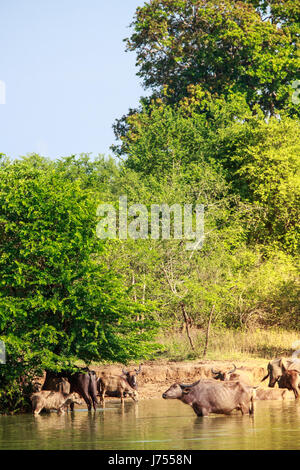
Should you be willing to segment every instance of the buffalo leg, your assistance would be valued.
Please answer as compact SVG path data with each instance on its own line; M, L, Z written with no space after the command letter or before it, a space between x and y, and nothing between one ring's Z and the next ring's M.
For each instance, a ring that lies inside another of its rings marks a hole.
M209 414L209 413L207 409L202 407L202 408L198 405L197 404L193 404L192 407L194 411L197 415L197 416L201 417L210 415Z
M82 397L86 403L87 405L88 411L92 411L91 410L92 405L91 400L88 395L87 395L85 391L82 391ZM73 403L73 407L74 409L74 405Z
M253 413L251 405L250 406L250 407L246 405L243 403L241 404L240 405L240 410L242 414L242 415L247 414L251 414Z
M100 397L100 401L102 406L104 407L105 405L105 392L106 390L104 386L101 387Z
M250 402L249 414L254 414L254 399L252 395Z
M96 403L92 397L92 403L94 410L95 412L96 410Z
M34 416L38 416L40 413L42 409L42 407L36 407L34 411Z

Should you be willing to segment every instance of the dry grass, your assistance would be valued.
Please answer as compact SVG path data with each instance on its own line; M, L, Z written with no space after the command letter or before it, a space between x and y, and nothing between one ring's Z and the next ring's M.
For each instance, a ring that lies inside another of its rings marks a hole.
M272 329L268 330L258 329L251 331L243 331L224 329L214 329L210 335L207 353L205 358L209 360L218 360L237 359L241 360L258 359L267 359L282 356L289 356L294 352L293 343L300 339L300 333L293 331L278 330ZM203 357L203 353L205 340L205 332L198 330L193 330L191 334L195 350L193 351L185 333L174 332L165 334L159 338L159 342L166 348L159 358L167 358L170 360L181 361L194 359Z

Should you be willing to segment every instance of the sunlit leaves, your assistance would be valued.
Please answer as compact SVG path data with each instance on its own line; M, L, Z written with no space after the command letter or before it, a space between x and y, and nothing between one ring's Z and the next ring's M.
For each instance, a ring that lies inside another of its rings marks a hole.
M296 79L300 64L297 52L299 36L299 17L290 1L272 2L270 16L266 17L267 9L263 2L222 0L187 0L182 2L166 0L154 0L137 9L132 25L133 33L127 40L127 49L137 53L138 75L143 78L145 86L160 94L166 84L172 92L169 97L170 102L176 102L187 94L187 86L200 84L204 89L219 95L227 94L231 91L245 93L248 103L252 108L257 103L266 114L273 114L279 109L289 109L292 114L299 111L292 104L290 99L291 83Z

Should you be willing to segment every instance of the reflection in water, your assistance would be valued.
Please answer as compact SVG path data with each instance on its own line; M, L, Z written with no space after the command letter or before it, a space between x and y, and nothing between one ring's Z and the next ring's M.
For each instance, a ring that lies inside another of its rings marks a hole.
M246 449L300 449L300 400L256 402L255 416L243 416L239 413L233 413L229 416L214 415L204 418L197 418L191 408L175 400L167 402L163 400L148 400L135 403L128 400L123 408L118 401L109 401L104 409L98 408L96 413L79 409L74 412L59 416L55 413L45 414L35 417L31 414L15 416L0 416L0 449L107 449L111 450L136 449L183 449Z

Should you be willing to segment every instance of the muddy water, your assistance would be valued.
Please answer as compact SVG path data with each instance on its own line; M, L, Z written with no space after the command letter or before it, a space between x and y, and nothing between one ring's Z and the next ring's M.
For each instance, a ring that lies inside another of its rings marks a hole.
M248 449L300 449L300 404L293 400L265 402L256 402L255 416L249 417L234 413L229 416L211 415L206 418L197 418L191 408L176 400L165 401L161 399L141 401L137 404L127 401L123 410L117 401L108 402L105 410L99 408L95 414L79 409L72 413L60 416L54 412L34 418L31 414L25 415L0 417L0 449L41 449L96 450L100 449L113 450L173 450Z

